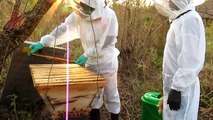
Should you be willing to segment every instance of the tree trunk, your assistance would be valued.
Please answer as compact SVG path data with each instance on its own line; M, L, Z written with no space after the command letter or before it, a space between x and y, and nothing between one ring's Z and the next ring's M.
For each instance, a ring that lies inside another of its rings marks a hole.
M44 15L46 13L56 0L39 0L32 10L22 14L19 13L19 9L21 2L20 0L16 0L16 5L15 3L14 8L10 19L5 25L2 32L1 30L0 33L0 72L2 71L4 64L5 61L8 55L9 55L18 47L29 37L36 27L41 19Z

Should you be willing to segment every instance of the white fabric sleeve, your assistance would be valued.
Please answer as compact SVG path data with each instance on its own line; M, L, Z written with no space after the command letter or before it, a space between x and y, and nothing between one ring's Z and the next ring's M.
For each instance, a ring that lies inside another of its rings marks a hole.
M106 25L107 25L102 35L98 41L96 43L96 48L95 46L91 48L89 48L84 54L87 58L88 56L93 57L97 57L97 53L98 53L98 57L100 57L104 55L105 53L104 54L104 49L108 47L108 46L116 43L117 42L117 38L116 38L118 34L118 25L117 18L115 14L111 9L107 8L105 8L111 11L108 13L103 13L102 20L107 21Z
M180 40L181 44L181 52L178 58L178 65L179 67L173 78L172 89L174 89L178 91L184 91L193 84L197 81L199 80L198 75L203 66L204 61L205 57L205 33L203 36L202 32L203 30L202 23L195 17L191 18L190 17L187 21L182 24L181 30L178 36L177 40Z
M74 12L68 16L65 20L65 22L58 26L48 35L43 36L40 41L40 43L41 43L45 46L49 46L53 47L55 45L53 44L58 45L59 45L75 39L79 38L78 27L77 28L78 24L77 20L78 18L77 16Z

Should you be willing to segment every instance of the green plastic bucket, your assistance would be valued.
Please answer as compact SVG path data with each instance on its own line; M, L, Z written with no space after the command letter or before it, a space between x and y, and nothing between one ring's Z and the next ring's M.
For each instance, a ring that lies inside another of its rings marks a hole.
M162 120L162 114L160 114L158 113L158 109L157 104L159 103L160 99L160 93L156 92L149 92L145 94L141 97L142 101L142 105L141 120Z

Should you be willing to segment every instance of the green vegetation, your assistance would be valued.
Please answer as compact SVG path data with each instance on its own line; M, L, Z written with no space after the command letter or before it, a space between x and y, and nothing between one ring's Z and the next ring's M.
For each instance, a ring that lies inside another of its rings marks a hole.
M11 102L12 101L10 105L11 109L1 108L0 111L0 116L2 120L8 119L11 120L20 120L18 119L23 120L28 120L32 119L32 116L30 112L23 110L19 110L17 109L16 100L18 96L17 97L14 93L13 95L8 95L9 98L11 98Z

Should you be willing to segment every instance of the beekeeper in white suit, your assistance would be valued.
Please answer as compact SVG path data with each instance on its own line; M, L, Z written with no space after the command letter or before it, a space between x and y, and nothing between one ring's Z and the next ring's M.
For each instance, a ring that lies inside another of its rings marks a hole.
M100 90L98 95L95 98L92 104L92 110L90 114L90 120L100 120L100 113L99 109L100 109L103 103L102 95L104 98L104 102L107 109L111 114L111 120L118 120L118 114L120 111L120 100L118 91L117 86L117 82L118 60L119 50L115 46L117 40L116 38L118 34L118 24L116 15L112 9L105 5L104 0L76 0L71 2L73 7L75 11L68 16L65 20L65 22L60 25L53 30L50 34L43 36L39 42L30 46L32 49L29 55L33 54L44 47L49 46L59 45L75 39L80 38L84 52L76 61L77 64L84 65L89 69L97 73L99 73L107 80L107 84L104 88L104 90Z
M164 99L163 110L163 120L197 120L199 103L200 89L200 84L199 80L198 75L202 68L204 63L206 46L205 39L204 25L200 16L195 10L195 6L202 4L206 0L155 0L155 6L159 13L169 18L171 23L170 28L167 34L166 40L166 44L164 49L163 68L163 95Z

